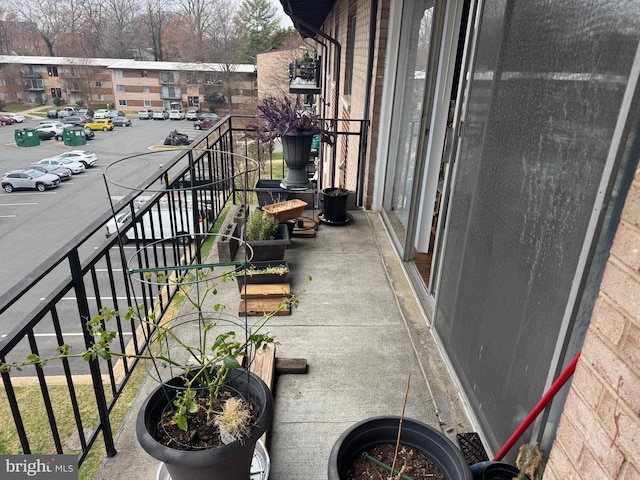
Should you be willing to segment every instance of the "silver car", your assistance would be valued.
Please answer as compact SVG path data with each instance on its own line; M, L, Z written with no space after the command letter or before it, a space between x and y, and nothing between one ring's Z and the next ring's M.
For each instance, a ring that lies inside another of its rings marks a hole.
M42 192L48 189L56 187L61 183L60 177L56 175L42 172L35 169L26 168L24 169L11 171L4 174L1 181L2 188L8 193L18 189L36 189Z
M44 173L48 173L53 174L59 176L62 181L70 180L72 176L71 170L67 168L52 165L38 164L28 165L26 168L37 170Z
M78 161L75 161L63 158L52 157L54 158L46 158L35 163L41 164L52 165L67 168L71 170L73 174L83 173L86 169L84 164Z

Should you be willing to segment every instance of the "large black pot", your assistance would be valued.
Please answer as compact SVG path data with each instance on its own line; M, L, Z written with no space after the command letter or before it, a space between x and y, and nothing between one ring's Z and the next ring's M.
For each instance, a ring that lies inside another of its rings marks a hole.
M383 416L366 419L352 426L341 435L334 445L330 453L328 468L328 480L345 480L347 470L362 453L379 444L386 443L396 444L400 417L390 416ZM405 418L402 425L401 444L418 450L432 461L449 480L472 480L472 473L459 449L443 434L430 426L412 419Z
M229 387L243 394L246 399L258 407L260 415L248 438L241 442L236 441L221 447L191 451L176 450L163 445L153 439L158 421L168 402L175 396L177 389L184 381L179 378L172 379L167 385L162 385L152 392L143 404L137 418L136 431L138 440L146 452L163 463L172 480L245 480L249 479L251 465L255 444L271 424L273 416L273 396L267 385L256 375L243 371L230 373L230 378L226 383Z
M319 219L324 223L331 225L344 225L352 219L347 212L348 206L348 200L349 190L338 188L326 188L322 190L323 206L323 213L320 214Z
M307 173L307 166L309 161L313 139L316 132L299 132L298 134L283 135L281 138L283 149L283 157L288 169L285 178L281 181L281 186L286 189L295 189L306 188L310 185Z

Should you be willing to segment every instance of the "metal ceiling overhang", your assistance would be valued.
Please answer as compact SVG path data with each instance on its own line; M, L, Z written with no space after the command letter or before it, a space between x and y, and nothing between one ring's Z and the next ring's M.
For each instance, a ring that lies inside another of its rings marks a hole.
M336 2L335 0L319 0L315 1L303 0L279 0L283 7L284 11L291 19L295 29L301 34L303 38L312 38L316 36L315 30L319 30L324 23L327 17L333 8Z

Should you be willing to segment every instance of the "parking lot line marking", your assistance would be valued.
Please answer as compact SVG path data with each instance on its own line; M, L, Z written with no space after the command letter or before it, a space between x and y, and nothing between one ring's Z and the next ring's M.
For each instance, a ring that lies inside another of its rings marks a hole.
M25 203L14 203L0 204L0 206L19 206L32 205L36 205L39 203L35 202L27 202Z
M16 218L16 215L0 215L0 218Z

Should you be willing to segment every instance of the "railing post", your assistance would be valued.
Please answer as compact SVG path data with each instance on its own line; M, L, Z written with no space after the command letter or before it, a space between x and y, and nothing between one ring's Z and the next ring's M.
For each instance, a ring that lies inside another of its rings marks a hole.
M100 425L102 430L106 453L108 457L113 457L117 453L114 442L107 404L103 387L99 365L97 358L89 361L90 372L100 420ZM85 324L91 319L91 314L88 303L86 291L82 275L81 263L79 257L77 248L69 252L69 262L71 275L77 301L78 309L80 315L85 346L88 348L93 345L94 339L90 336Z

